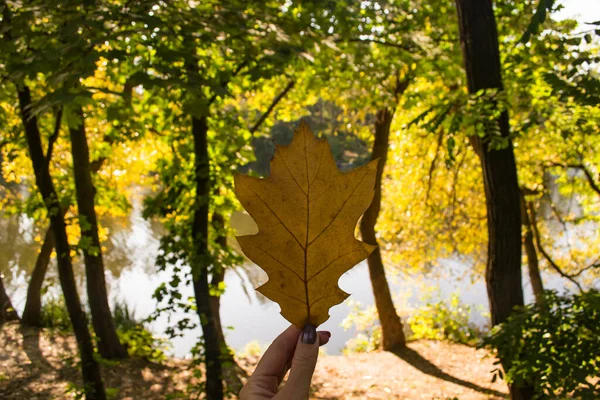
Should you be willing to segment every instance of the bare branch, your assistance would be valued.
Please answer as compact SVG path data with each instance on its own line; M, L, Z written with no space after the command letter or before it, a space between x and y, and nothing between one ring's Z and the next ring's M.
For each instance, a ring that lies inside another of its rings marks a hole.
M254 125L250 129L250 133L253 134L257 131L262 124L267 118L277 105L287 94L295 85L295 80L290 80L282 92L277 95L273 100L271 104L268 108Z
M432 187L433 176L436 167L440 149L443 141L443 136L444 130L440 128L440 131L438 135L436 148L434 157L430 166L428 174L428 185L427 189L426 194L425 204L429 204L430 191Z
M586 271L592 269L596 269L600 268L600 259L597 259L596 261L589 265L583 268L576 273L571 275L574 278L579 276Z
M581 286L571 275L565 273L558 265L542 245L539 230L537 224L537 219L534 207L532 202L527 202L527 208L529 213L529 217L533 231L536 244L539 251L544 257L549 264L559 275L575 284L582 293L583 290Z
M595 181L593 176L591 172L586 166L582 165L581 165L577 167L577 168L581 169L584 173L586 177L591 188L599 195L600 195L600 187Z
M403 44L394 43L376 39L369 39L352 38L348 39L339 39L335 42L362 43L366 44L371 43L378 44L384 46L396 48L406 51L413 51L417 49L414 46Z
M126 92L122 92L111 90L106 88L91 86L84 86L83 89L95 92L97 92L123 97L121 96L125 96L128 94Z
M53 150L55 143L59 136L62 119L63 112L63 108L61 106L57 111L55 119L54 131L53 132L49 139L48 144L46 155L46 163L48 167L52 157Z
M456 167L453 173L453 181L451 190L452 194L452 211L450 219L450 222L454 221L457 205L457 190L456 186L458 181L458 177L460 170L461 170L466 157L466 151L462 150L463 151L459 150L462 156L457 164L456 162Z
M583 164L567 164L561 163L553 162L548 164L548 166L567 168L577 169L582 170L591 188L600 196L600 184L596 182L591 171Z

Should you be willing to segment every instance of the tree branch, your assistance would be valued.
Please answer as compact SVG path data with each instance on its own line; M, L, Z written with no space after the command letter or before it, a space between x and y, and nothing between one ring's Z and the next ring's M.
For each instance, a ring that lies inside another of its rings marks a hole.
M62 119L63 112L63 108L61 106L56 113L55 121L54 130L52 134L49 139L48 144L46 155L46 163L48 168L51 161L52 157L53 150L55 143L59 136Z
M549 254L542 245L539 230L537 224L537 219L534 207L532 202L527 202L527 209L528 209L531 226L533 228L533 232L536 245L539 251L550 265L559 275L575 284L582 293L583 291L581 285L570 275L565 273L558 265Z
M591 188L600 196L600 185L595 180L591 171L583 164L567 164L561 163L553 162L548 164L549 166L567 168L579 169L583 172Z
M222 82L220 85L223 89L231 80L231 79L239 74L243 68L247 66L249 62L249 60L244 60L244 61L234 69L230 77ZM212 104L217 97L217 93L213 94L209 100L208 105L209 106Z
M583 268L576 273L571 275L574 278L579 276L584 272L588 270L593 269L600 268L600 261L598 258L596 261L589 265Z
M400 44L385 41L376 39L369 39L351 38L349 39L339 39L335 41L339 43L341 42L358 43L371 43L378 44L383 46L397 48L406 51L411 51L415 50L415 47L410 45Z
M429 199L433 181L435 169L436 167L440 149L443 141L443 136L444 130L440 129L438 136L436 148L434 157L430 166L428 173L428 187L427 187L425 203L427 206L429 203Z
M591 188L599 195L600 195L600 187L595 181L593 176L591 172L586 166L582 165L581 165L577 167L577 168L581 169L584 173L586 177Z
M520 186L520 190L523 196L532 195L538 195L543 193L543 191L539 189L530 188L525 186Z
M295 82L292 78L288 83L282 92L277 95L273 100L271 104L268 108L254 125L250 129L250 133L253 135L267 118L277 105L287 94L295 85Z

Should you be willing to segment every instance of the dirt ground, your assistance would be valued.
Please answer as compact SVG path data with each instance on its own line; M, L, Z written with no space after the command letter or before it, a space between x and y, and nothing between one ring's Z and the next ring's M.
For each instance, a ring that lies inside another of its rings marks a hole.
M410 343L407 349L397 353L380 352L342 356L327 356L320 357L313 381L313 393L311 399L431 399L452 400L498 399L508 397L505 382L490 383L494 360L486 351L452 343L432 341L418 341ZM0 327L0 399L74 399L74 393L69 391L72 382L79 383L79 370L73 366L75 343L73 339L34 330L20 328L18 324L10 323ZM106 386L113 399L131 400L142 400L165 399L170 394L184 393L189 384L196 383L189 361L170 359L160 365L141 360L132 359L103 365L103 374ZM245 370L251 372L257 361L257 357L248 357L237 361Z

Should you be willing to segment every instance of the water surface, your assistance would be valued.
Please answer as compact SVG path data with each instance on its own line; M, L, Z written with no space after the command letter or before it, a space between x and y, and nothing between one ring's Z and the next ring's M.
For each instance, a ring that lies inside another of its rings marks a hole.
M156 271L154 261L159 249L159 241L162 231L160 224L143 220L138 203L127 218L115 219L103 222L110 230L110 241L106 244L105 258L107 269L107 279L111 301L116 298L127 303L136 313L137 317L146 317L155 310L156 303L152 295L159 284L169 280L169 273ZM247 343L255 341L262 345L268 344L289 325L279 314L279 307L253 290L253 286L243 269L227 271L225 279L226 289L221 302L222 323L227 328L226 335L228 344L237 351L243 349ZM390 276L392 293L402 300L403 307L417 307L422 303L421 294L424 286L437 286L441 297L446 299L457 291L462 302L473 306L472 321L483 325L486 321L479 311L488 311L487 296L483 279L472 279L465 266L447 259L444 271L450 271L450 275L440 276L431 275ZM1 218L1 224L5 226L0 233L0 271L4 273L5 284L15 307L21 312L24 307L28 276L33 266L39 245L33 241L33 223L26 217ZM351 302L359 302L368 306L374 303L367 265L363 262L342 276L339 282L340 287L352 295L345 302L331 309L331 318L319 328L333 332L326 350L329 354L339 354L347 341L357 333L353 330L344 330L340 325L352 309ZM201 333L198 328L172 340L173 354L182 357L187 355ZM549 289L561 289L570 288L568 282L553 274L544 274L544 286ZM49 289L47 295L58 295L56 268L53 264L48 273ZM164 316L151 324L151 330L160 334L174 323ZM75 266L81 296L85 299L83 268L79 262ZM533 298L528 278L523 276L525 300L529 303ZM193 289L189 286L183 289L182 297L193 296ZM257 267L250 267L253 276L262 273ZM399 309L400 314L406 314L406 309Z

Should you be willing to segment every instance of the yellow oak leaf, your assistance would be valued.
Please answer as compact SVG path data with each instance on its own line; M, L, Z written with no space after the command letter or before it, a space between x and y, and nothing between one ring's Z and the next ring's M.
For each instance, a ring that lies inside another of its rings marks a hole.
M258 226L258 234L236 237L245 255L263 269L268 275L268 281L256 290L280 305L282 316L301 329L308 323L318 326L329 318L329 309L350 296L338 287L338 281L342 274L367 257L376 247L355 239L355 229L357 221L371 203L374 193L377 160L345 174L339 171L326 139L317 139L306 123L301 122L290 145L285 147L277 145L271 164L271 174L267 179L262 179L239 174L235 176L235 193L244 208L254 219Z

